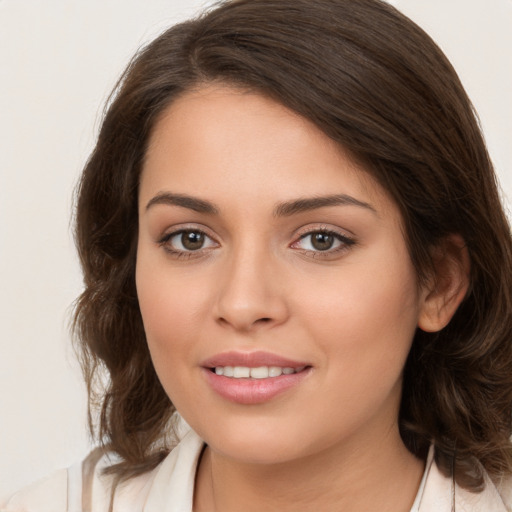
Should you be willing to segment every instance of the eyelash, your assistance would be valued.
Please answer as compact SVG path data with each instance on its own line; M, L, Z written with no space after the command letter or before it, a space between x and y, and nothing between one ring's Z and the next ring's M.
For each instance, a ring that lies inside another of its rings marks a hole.
M316 258L328 258L331 256L336 255L347 250L356 243L355 239L347 236L336 231L323 227L319 228L311 229L300 235L298 240L291 245L292 247L301 241L316 234L321 234L327 236L332 236L335 240L339 242L339 246L333 249L329 248L324 251L320 250L303 249L304 253L308 256Z
M194 228L183 228L166 234L157 241L158 245L162 247L168 254L177 259L189 259L203 256L210 251L213 245L218 245L218 243L202 229ZM289 246L292 248L300 250L306 255L315 258L326 258L347 250L356 243L355 239L347 236L336 231L322 227L309 230L299 235L298 239ZM183 250L174 248L169 242L174 238L185 233L193 233L202 236L214 243L209 247L202 247L196 250ZM320 234L333 237L339 242L339 246L333 249L329 248L325 250L300 249L295 246L305 239L316 234Z
M201 235L217 244L204 230L196 228L184 228L165 234L162 238L157 241L158 245L162 247L169 254L177 259L190 259L196 257L204 256L206 251L211 249L202 247L196 250L186 250L176 249L169 243L173 238L186 233L192 233Z

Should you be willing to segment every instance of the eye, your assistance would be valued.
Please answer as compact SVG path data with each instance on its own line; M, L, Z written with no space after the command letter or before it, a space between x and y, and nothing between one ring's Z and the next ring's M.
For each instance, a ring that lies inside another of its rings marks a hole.
M326 230L317 230L315 231L311 231L300 236L299 240L292 245L292 248L301 249L310 252L321 252L332 253L347 248L356 242L352 239L337 232Z
M212 247L214 247L218 244L215 242L201 230L187 229L185 230L175 231L164 236L158 243L171 253L188 253L198 251Z

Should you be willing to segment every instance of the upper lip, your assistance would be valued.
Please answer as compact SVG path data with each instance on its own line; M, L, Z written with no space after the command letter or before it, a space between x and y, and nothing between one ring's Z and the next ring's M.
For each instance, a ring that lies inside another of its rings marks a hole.
M213 368L221 366L239 366L253 368L264 366L273 366L297 368L310 365L306 362L293 360L276 354L262 351L248 352L229 351L217 354L207 359L201 363L201 366L207 368Z

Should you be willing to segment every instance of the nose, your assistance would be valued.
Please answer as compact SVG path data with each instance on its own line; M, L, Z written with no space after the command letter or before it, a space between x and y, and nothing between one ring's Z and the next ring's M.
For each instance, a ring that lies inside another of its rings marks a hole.
M218 278L218 293L215 308L216 321L222 325L243 332L251 332L266 328L270 328L285 322L289 314L283 277L278 264L265 252L253 248L253 250L240 250L233 253L224 266Z

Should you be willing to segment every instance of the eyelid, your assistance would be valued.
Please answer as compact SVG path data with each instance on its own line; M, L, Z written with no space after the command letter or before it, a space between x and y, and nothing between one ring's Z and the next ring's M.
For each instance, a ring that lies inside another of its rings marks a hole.
M322 224L309 224L298 229L295 235L294 235L296 239L299 239L310 234L320 232L328 233L332 233L344 239L351 240L355 242L356 238L354 234L350 231L330 224L320 223Z
M210 238L218 243L218 237L207 227L201 224L195 223L185 223L169 226L160 232L162 233L156 237L155 243L159 243L165 239L169 239L169 237L185 231L195 231L203 233Z
M292 248L317 258L321 257L328 258L333 256L340 252L348 251L351 246L355 245L357 241L354 235L346 230L331 225L321 224L319 225L309 225L300 229L295 236L294 240L290 246ZM316 233L323 233L333 235L341 243L338 247L328 249L324 251L308 249L297 247L301 240Z
M206 226L195 224L178 224L167 228L155 241L155 243L162 247L168 254L177 258L191 258L204 256L206 253L219 246L220 244L215 235L212 235L210 230ZM168 243L172 238L188 231L200 233L214 243L207 247L203 247L196 250L184 250L171 247Z
M325 224L310 225L310 224L297 230L289 247L308 255L327 258L341 252L346 251L358 241L350 231L336 226ZM160 246L173 256L178 257L186 258L203 256L208 253L213 249L221 245L216 235L212 234L210 229L201 224L188 223L169 226L154 242ZM207 247L202 247L196 250L184 250L175 248L168 245L168 242L174 237L182 233L188 231L202 233L213 243ZM306 249L297 246L303 239L316 233L326 233L334 236L340 243L337 247L324 250Z

